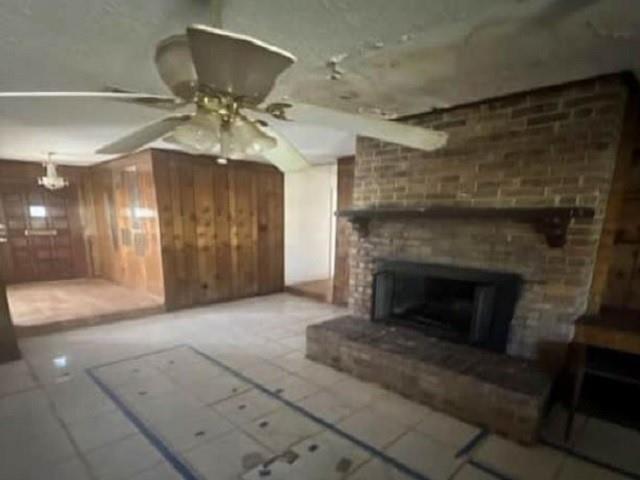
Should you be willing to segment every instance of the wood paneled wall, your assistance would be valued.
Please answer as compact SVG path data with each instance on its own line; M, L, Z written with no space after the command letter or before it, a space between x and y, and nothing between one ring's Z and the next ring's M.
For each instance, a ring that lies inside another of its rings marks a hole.
M164 297L164 283L160 245L160 238L156 196L152 167L151 151L144 151L123 158L103 163L91 168L91 183L85 189L87 197L91 197L95 210L95 236L91 243L95 244L93 251L93 267L95 275L129 287L144 290L159 297Z
M37 184L37 178L45 174L41 164L33 162L2 161L0 163L0 265L7 283L15 283L39 280L55 280L86 277L92 274L85 244L85 221L87 216L81 193L88 172L87 168L59 167L59 173L68 179L71 184L67 188L52 192ZM46 210L46 216L41 218L33 216L30 211L30 206L43 206Z
M104 278L132 288L141 289L165 299L166 307L171 309L281 291L284 285L284 194L283 175L273 166L247 161L232 161L227 165L218 165L212 157L197 157L181 153L153 149L87 168L61 169L61 173L71 179L72 187L65 194L73 196L77 223L74 251L84 257L83 270L76 273L75 277L92 276ZM22 163L0 172L0 192L4 181L15 189L15 172L10 176L6 173L24 169L24 177L32 185L43 170L38 164ZM3 268L7 263L1 258Z
M219 165L210 157L197 157L170 151L153 150L153 164L159 213L165 288L166 308L177 308L235 298L281 291L284 283L283 234L283 175L272 166L246 161L231 161L226 165Z
M603 298L603 304L607 306L622 307L640 310L640 129L638 129L637 146L634 152L630 171L626 178L626 186L616 230L614 243L611 255L611 263L608 274L607 283Z
M350 272L349 263L349 257L350 239L352 228L350 222L342 217L337 218L336 239L336 246L335 263L333 285L333 303L340 305L346 305L348 301ZM354 178L354 173L355 157L345 157L338 159L337 178L337 211L350 208L353 202Z
M611 296L612 289L619 288L620 261L625 262L624 255L625 246L621 244L620 228L626 222L624 210L631 192L637 188L632 185L634 177L637 173L634 166L637 162L637 153L640 148L640 92L636 80L631 80L627 87L629 96L626 102L619 143L609 190L604 218L597 251L589 297L588 313L598 313L603 304L626 306L620 297L618 292Z

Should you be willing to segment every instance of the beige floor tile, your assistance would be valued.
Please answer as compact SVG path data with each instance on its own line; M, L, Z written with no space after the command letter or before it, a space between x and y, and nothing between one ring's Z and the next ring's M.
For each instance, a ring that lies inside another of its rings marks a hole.
M338 398L328 390L320 390L298 401L298 405L315 415L330 423L335 423L345 418L354 412L355 409Z
M441 412L434 411L416 425L416 430L441 442L452 446L459 449L466 445L476 435L480 432L479 428L448 415Z
M416 471L433 480L448 480L464 460L455 458L457 450L449 445L438 442L432 438L417 432L409 432L393 443L386 451L389 455Z
M480 444L472 453L474 459L504 474L523 480L553 479L566 456L559 451L540 445L530 447L524 446L495 435L491 435Z
M305 353L301 351L295 351L285 355L276 357L271 360L271 362L290 372L294 373L306 367L308 367L314 363L310 360L305 357Z
M186 415L202 406L202 403L193 398L188 392L180 391L176 391L169 394L165 394L157 396L125 397L125 401L128 407L132 409L139 418L152 425L170 418Z
M293 350L304 351L306 347L306 335L297 335L295 336L291 336L283 338L276 340L280 343Z
M212 405L211 408L218 412L237 425L243 425L284 407L281 402L255 389L248 392L235 396Z
M282 409L258 419L241 427L254 438L278 452L281 452L304 439L313 435L320 433L323 429L319 424L296 412L291 409Z
M303 368L298 371L297 375L305 379L322 387L328 387L335 384L340 381L349 378L343 373L321 364L314 363L314 364Z
M226 373L212 377L201 377L193 381L183 385L184 389L190 393L193 397L204 404L212 404L245 392L253 388L250 384L231 374Z
M243 476L243 480L259 480L267 477L272 480L284 479L327 480L340 480L348 477L356 468L369 459L368 453L354 444L330 432L325 432L302 441L290 448L289 454L281 456L273 462L261 465Z
M337 424L338 428L373 446L377 448L383 448L398 438L407 431L407 427L381 412L370 407L365 407L351 415Z
M288 372L274 365L263 362L262 364L257 365L242 371L242 374L257 383L268 386L278 379L279 379L288 374Z
M84 463L78 457L73 457L64 460L58 463L39 466L34 467L22 480L40 480L44 479L49 480L92 480L90 474Z
M496 480L495 476L482 470L481 469L469 464L465 464L457 471L452 480Z
M337 398L355 408L363 407L373 402L376 397L384 393L382 389L376 385L360 381L352 377L348 377L328 387L327 390L336 395Z
M408 480L413 478L401 472L392 466L377 459L372 459L356 471L353 475L349 477L349 480Z
M615 472L584 461L577 458L570 457L565 460L556 479L557 480L588 480L592 479L596 480L624 480L630 478Z
M243 432L237 430L199 446L185 453L185 458L204 478L214 480L236 480L242 475L273 456L274 452L270 451Z
M99 389L93 381L86 376L77 377L62 383L47 385L45 391L54 404L58 415L66 422L73 422L92 417L101 413L116 410L116 407L110 399Z
M232 423L220 414L211 409L205 407L201 407L183 415L174 415L160 422L155 422L151 427L156 434L160 435L171 448L176 451L184 451L192 448L198 445L212 440L236 428Z
M135 426L123 415L118 411L110 411L76 422L68 424L68 428L76 444L81 451L86 452L137 433Z
M407 399L390 391L382 390L380 395L375 396L371 404L375 408L386 413L385 414L392 416L395 420L408 426L417 426L423 419L427 418L431 415L432 411L429 407Z
M640 474L640 432L619 426L610 422L593 418L589 418L581 432L574 442L574 449L588 456L614 465L636 474Z
M161 462L161 463L132 477L130 480L183 480L183 478L172 466L165 462Z
M304 398L320 390L319 386L315 384L291 374L288 374L287 376L279 378L266 385L268 389L280 397L290 401L296 401Z
M37 385L25 361L21 360L0 365L0 397L3 396L16 393L33 388Z
M86 457L91 469L99 480L123 480L148 469L160 462L162 458L158 452L149 444L145 438L140 435L134 435L123 440L109 444L89 452Z

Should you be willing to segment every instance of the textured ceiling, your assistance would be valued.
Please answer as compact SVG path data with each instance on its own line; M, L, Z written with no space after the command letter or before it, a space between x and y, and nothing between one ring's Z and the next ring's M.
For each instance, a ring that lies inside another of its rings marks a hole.
M640 10L637 0L228 0L217 3L224 28L252 35L292 51L300 61L285 74L272 98L288 97L349 110L393 115L412 113L544 85L626 69L640 72ZM0 6L0 90L99 90L109 85L152 93L167 93L154 70L152 58L156 42L192 23L209 23L212 14L206 0L53 0L3 0ZM101 159L87 153L134 128L161 116L163 112L142 107L96 101L0 101L0 158L43 159L47 151L57 151L62 163L86 163ZM353 140L348 134L309 126L291 126L282 130L316 162L353 151Z

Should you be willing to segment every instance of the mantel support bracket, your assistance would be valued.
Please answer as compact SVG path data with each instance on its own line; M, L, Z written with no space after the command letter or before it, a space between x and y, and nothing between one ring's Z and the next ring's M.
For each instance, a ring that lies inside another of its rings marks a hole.
M553 248L561 248L566 244L567 236L567 232L571 219L568 215L556 215L549 217L543 217L536 219L535 226L536 231L544 235L549 246Z

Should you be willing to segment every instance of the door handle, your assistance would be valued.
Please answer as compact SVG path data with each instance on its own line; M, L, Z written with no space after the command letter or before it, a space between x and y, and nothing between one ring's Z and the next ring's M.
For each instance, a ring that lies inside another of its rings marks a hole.
M25 236L56 236L57 234L57 230L53 229L26 229L25 232Z

